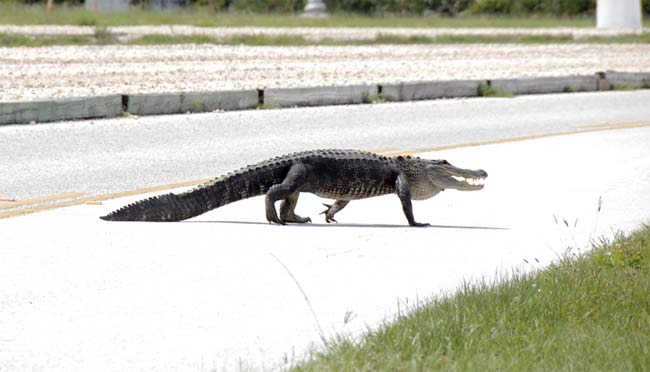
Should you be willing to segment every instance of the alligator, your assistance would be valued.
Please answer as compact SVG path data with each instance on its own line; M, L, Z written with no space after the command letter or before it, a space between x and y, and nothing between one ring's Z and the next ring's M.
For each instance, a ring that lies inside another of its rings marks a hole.
M457 168L445 160L431 160L408 156L385 156L365 151L328 149L298 152L266 160L213 179L189 191L177 194L171 193L152 197L128 205L100 218L111 221L177 221L190 218L227 204L254 196L265 195L266 220L278 224L311 222L310 217L301 217L294 212L300 192L312 193L321 197L336 200L331 204L324 204L326 208L322 213L327 223L336 222L335 215L354 200L395 193L400 199L403 211L410 226L426 226L430 224L415 222L411 201L427 199L447 189L470 191L482 189L487 173L483 170L472 170ZM280 200L279 217L274 204Z

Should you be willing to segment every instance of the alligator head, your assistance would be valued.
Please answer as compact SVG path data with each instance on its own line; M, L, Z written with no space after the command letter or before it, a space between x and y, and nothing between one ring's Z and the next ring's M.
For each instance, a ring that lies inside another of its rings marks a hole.
M488 176L486 171L481 169L477 170L472 170L459 168L452 165L447 160L431 160L427 167L427 174L431 183L441 189L453 189L467 191L481 190L483 187L483 181Z

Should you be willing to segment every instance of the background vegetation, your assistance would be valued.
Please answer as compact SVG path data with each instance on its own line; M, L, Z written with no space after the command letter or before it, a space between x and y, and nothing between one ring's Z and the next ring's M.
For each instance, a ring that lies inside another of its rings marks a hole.
M560 16L572 16L591 15L595 12L596 0L324 0L331 12L349 12L370 15L381 15L387 13L395 14L416 15L435 13L450 16L465 14L527 15L532 14ZM260 13L271 12L289 13L300 11L305 8L306 0L214 0L215 7L221 11L230 11ZM45 0L0 0L0 4L38 4ZM208 5L209 0L178 0L182 3L186 3L191 7L203 7ZM55 0L55 4L78 5L83 4L83 0ZM642 8L645 15L650 15L650 0L642 0ZM146 6L147 0L131 0L134 4Z

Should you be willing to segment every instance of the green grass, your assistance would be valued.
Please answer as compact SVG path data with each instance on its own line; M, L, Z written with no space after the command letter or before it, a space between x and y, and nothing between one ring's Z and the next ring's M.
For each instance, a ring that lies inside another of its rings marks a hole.
M4 34L0 33L0 47L36 47L56 45L85 45L104 44L108 41L105 35L100 34L99 38L95 36L77 35L71 35L47 37L32 37L19 34Z
M497 89L490 85L479 84L478 91L478 96L483 97L496 97L509 98L514 97L514 93Z
M107 44L115 42L115 39L108 29L104 26L105 27L96 27L93 35L94 39L95 42L99 44Z
M179 35L173 36L154 34L150 35L146 35L129 41L128 44L135 45L156 45L179 44L212 44L216 43L216 38L204 35Z
M264 103L262 104L258 104L256 107L256 109L261 110L271 110L281 108L277 106L272 104Z
M254 26L277 27L592 27L595 23L595 17L562 18L543 16L515 17L491 16L463 16L457 17L388 15L371 17L352 14L334 14L326 18L302 18L292 14L239 14L228 12L211 16L207 9L195 8L178 13L144 11L136 9L122 13L99 13L89 12L80 7L56 6L54 12L49 16L45 14L44 7L0 4L0 24L26 25L33 24L80 25L99 26L138 25L159 25L180 24L200 26Z
M544 270L533 274L516 274L509 279L492 283L466 284L452 296L431 301L401 316L395 321L367 334L359 341L341 338L328 343L324 352L315 354L311 360L295 367L293 371L648 371L650 367L650 226L644 225L640 230L609 242L602 242L590 254L579 256L568 253L559 262Z
M45 36L35 37L0 34L0 46L25 46L29 47L55 45L113 44L120 43L106 27L125 25L159 25L180 24L200 26L250 26L285 27L466 27L593 27L594 18L565 18L532 16L528 17L462 16L453 18L434 16L409 16L391 15L370 17L351 14L334 14L327 18L302 18L292 14L253 14L219 13L212 17L206 9L194 8L178 13L145 11L136 9L122 13L93 13L79 7L57 6L52 15L45 14L43 7L5 4L0 3L0 24L27 25L39 25L44 24L96 26L96 33L92 36ZM544 44L553 43L650 43L650 34L608 37L593 37L577 39L570 35L445 35L435 38L423 36L399 36L384 34L368 40L340 40L326 39L315 41L296 36L245 35L220 38L199 35L181 36L148 35L125 43L141 45L172 44L272 45L281 46L330 45L420 44L496 43ZM645 21L646 26L650 26L649 22Z
M589 43L618 43L622 44L639 43L650 43L650 33L645 33L640 35L623 35L611 37L599 37L593 36L578 40L578 42Z
M291 35L237 35L220 38L204 35L168 35L156 34L146 35L129 41L123 42L114 37L105 26L96 26L94 35L34 36L28 36L16 34L0 34L0 47L16 47L20 46L31 47L58 45L95 45L116 44L139 45L190 44L244 45L255 46L298 46L319 45L328 46L351 45L406 44L467 44L471 43L484 44L509 43L518 44L526 44L613 43L650 43L650 34L608 37L595 37L583 39L576 39L569 35L508 35L494 36L472 35L445 35L435 38L424 36L406 36L381 34L374 38L362 40L338 40L327 38L320 40L310 40L301 36Z
M640 87L629 85L614 85L610 88L613 90L620 91L625 91L638 90L639 88ZM643 89L649 89L650 87L649 85L645 84L644 83Z
M388 44L430 44L436 42L432 38L421 36L412 36L378 35L376 38L364 40L339 40L328 38L320 40L310 40L298 35L237 35L219 38L203 35L193 35L181 36L156 34L158 35L146 35L129 41L129 44L141 45L164 44L184 44L188 43L203 44L236 45L263 46L297 46L320 45L332 46L343 45L365 45Z
M566 43L572 43L576 41L574 37L570 34L562 35L464 35L442 35L435 40L439 43L510 43L533 44Z
M373 93L375 94L364 93L362 98L362 102L368 104L373 104L384 103L387 101L381 93Z

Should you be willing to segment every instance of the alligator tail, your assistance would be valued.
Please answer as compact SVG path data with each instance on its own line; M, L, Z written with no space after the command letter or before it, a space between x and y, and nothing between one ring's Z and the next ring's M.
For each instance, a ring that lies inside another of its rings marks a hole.
M265 194L272 185L281 182L291 165L286 162L277 162L273 163L268 161L256 165L243 168L238 171L217 178L186 192L178 194L171 193L148 198L128 205L100 218L109 221L144 221L157 222L180 221L199 215L211 210L233 202L251 197Z

